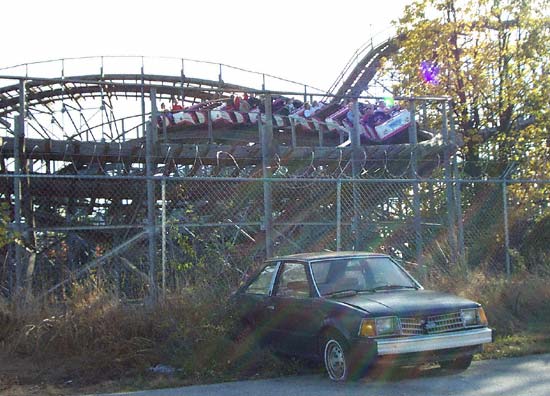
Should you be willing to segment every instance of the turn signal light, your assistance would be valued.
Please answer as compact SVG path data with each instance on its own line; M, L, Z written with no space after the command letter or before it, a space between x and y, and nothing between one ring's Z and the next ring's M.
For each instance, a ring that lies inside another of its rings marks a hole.
M479 324L484 326L488 326L488 321L485 313L483 308L479 307L478 310Z
M373 319L362 319L359 331L359 336L368 337L372 337L376 336L376 329L375 320Z

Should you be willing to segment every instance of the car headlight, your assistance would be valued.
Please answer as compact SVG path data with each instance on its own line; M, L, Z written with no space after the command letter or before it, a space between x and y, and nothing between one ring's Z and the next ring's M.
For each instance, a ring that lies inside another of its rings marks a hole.
M389 317L385 317L370 319L363 319L360 326L359 333L360 336L370 337L399 334L399 325L398 318L394 316Z
M461 314L463 322L465 327L481 325L485 326L489 325L483 308L479 307L479 308L461 310Z

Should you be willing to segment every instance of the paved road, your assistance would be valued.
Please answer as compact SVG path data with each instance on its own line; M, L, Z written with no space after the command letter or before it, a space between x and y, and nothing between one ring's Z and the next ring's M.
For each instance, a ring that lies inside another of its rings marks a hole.
M295 396L355 395L368 396L434 396L438 395L445 396L457 395L466 396L550 396L550 355L539 355L519 358L474 362L468 370L458 373L454 373L435 368L430 368L417 372L402 370L398 374L382 373L364 378L360 381L342 384L333 383L321 374L263 380L245 381L150 391L116 394L116 396L232 396Z

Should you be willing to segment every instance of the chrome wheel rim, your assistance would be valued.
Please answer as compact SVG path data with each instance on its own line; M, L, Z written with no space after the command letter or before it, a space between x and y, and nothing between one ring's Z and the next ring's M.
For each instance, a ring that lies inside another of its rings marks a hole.
M337 381L341 381L345 379L346 371L346 366L344 350L337 340L331 339L326 343L324 354L325 366L328 374L331 380Z

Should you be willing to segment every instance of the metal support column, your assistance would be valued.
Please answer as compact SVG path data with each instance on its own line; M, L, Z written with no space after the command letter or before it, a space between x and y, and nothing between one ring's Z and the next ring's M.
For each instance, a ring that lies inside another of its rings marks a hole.
M359 111L358 100L355 98L353 106L353 129L350 137L352 149L352 174L353 184L352 188L353 200L353 207L352 232L354 243L354 250L359 248L360 241L359 230L359 207L360 199L357 180L359 177L361 169L360 162L360 132Z
M505 256L506 274L509 280L511 273L510 247L509 234L509 227L508 210L507 187L507 182L505 178L502 182L502 189L503 209L504 223L505 245Z
M341 181L342 180L338 179L336 187L336 243L336 250L339 251L341 250L341 220L342 216L341 199Z
M418 166L417 152L418 146L416 122L416 104L414 100L410 100L410 113L411 121L408 132L409 134L409 144L411 148L411 173L410 177L414 180L412 185L413 193L414 226L416 250L416 260L421 272L423 278L426 279L426 269L424 268L423 251L422 222L421 216L420 195L419 175L417 170Z
M265 124L260 125L260 136L262 147L262 167L264 182L263 181L264 197L264 225L265 231L266 257L269 258L273 256L273 242L272 238L273 234L272 203L272 187L269 179L271 176L271 162L273 154L273 134L272 111L272 99L270 94L265 94ZM259 119L261 122L261 113Z
M21 197L22 191L21 168L22 141L25 135L26 92L26 83L23 79L19 81L19 114L15 126L14 153L14 229L17 235L17 241L15 247L15 294L18 295L22 290L23 285L24 263L23 257L24 253L23 247L21 244L22 235L23 231L22 226L22 212Z
M464 243L464 226L462 212L461 190L462 186L460 182L458 167L458 164L456 152L457 145L456 140L456 130L455 126L452 101L449 106L450 122L450 142L453 149L453 157L452 161L453 167L453 178L455 182L454 196L456 209L457 238L457 250L458 260L461 265L466 266L467 261Z
M153 135L154 123L148 122L146 125L146 156L147 198L147 220L148 242L149 280L149 296L153 302L156 300L157 295L155 273L156 249L155 226L155 196L153 174Z
M166 290L166 243L167 245L166 235L166 178L162 178L161 193L162 207L161 222L162 244L161 250L162 270L162 293L164 297Z
M457 262L455 226L454 201L453 186L451 178L452 167L450 157L451 146L450 141L448 127L448 114L447 103L445 100L442 104L442 135L445 148L444 151L445 180L448 226L448 240L450 252L450 264L454 266Z

